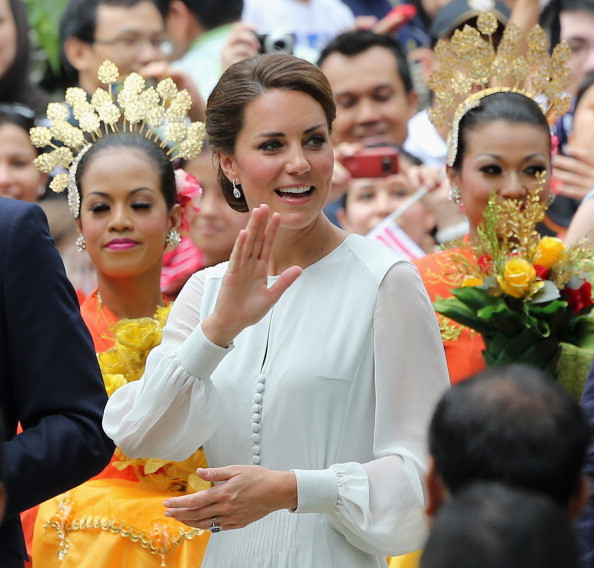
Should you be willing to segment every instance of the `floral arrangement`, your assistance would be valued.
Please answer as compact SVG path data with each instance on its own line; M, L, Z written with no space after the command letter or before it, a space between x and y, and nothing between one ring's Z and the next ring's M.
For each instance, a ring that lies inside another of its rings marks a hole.
M126 383L140 379L144 371L146 360L150 351L161 342L163 329L171 309L171 305L157 308L154 318L121 319L111 329L116 345L97 355L107 392L109 397L116 390ZM111 463L115 468L122 470L128 467L133 467L139 481L149 481L153 487L156 483L172 491L199 491L211 485L200 478L195 473L197 468L207 467L206 459L202 450L199 450L183 462L176 462L158 459L129 459L118 447L115 455L120 459Z
M566 247L559 238L539 236L537 225L544 217L547 206L540 198L545 176L541 174L537 183L524 200L509 199L498 201L495 194L491 194L482 222L477 229L477 236L469 241L456 244L457 248L451 257L459 286L452 290L453 298L439 298L433 303L437 312L480 333L486 345L483 355L487 366L518 362L531 364L556 376L563 344L567 344L587 350L590 362L594 348L594 320L591 316L593 303L590 276L594 270L594 256L591 249L578 245Z

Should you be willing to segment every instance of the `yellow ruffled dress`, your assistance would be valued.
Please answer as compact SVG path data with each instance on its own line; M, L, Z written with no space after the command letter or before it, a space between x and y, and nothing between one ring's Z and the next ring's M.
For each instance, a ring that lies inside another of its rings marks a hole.
M206 467L206 460L201 448L183 463L152 459L129 459L117 448L112 462L98 476L67 492L45 502L39 507L33 537L33 568L152 568L198 568L201 564L209 536L208 532L190 527L164 515L163 501L170 497L198 491L209 486L195 474L196 467ZM81 309L91 331L96 348L112 345L98 355L108 394L126 382L140 378L149 351L161 341L162 328L169 312L169 308L159 308L154 317L120 321L103 305L95 292L87 298Z

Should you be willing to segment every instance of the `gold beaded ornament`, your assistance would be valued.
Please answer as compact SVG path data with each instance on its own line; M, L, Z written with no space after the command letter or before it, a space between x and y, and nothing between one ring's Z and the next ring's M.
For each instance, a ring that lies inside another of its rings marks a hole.
M544 30L538 25L532 28L527 37L528 50L524 53L520 48L524 34L515 24L507 24L497 50L493 46L492 36L499 24L495 15L487 11L478 15L477 28L466 25L462 31L457 30L449 41L439 40L435 49L436 58L439 64L439 68L430 75L428 85L434 93L434 103L429 112L429 118L435 126L449 126L447 165L453 166L458 151L459 124L463 116L470 110L479 106L482 98L498 92L511 92L520 94L533 100L539 105L549 124L569 110L572 98L566 91L570 84L571 74L566 65L571 55L567 42L558 43L550 56L547 49L547 39Z
M49 103L46 114L52 125L35 127L30 130L30 140L36 148L54 148L34 159L34 165L44 173L50 173L59 167L68 171L56 174L49 186L55 192L68 191L68 205L74 218L78 218L80 211L80 197L76 184L76 172L81 159L97 140L114 132L136 132L151 140L165 150L171 161L177 158L189 160L201 152L205 136L205 128L202 122L188 122L187 113L191 106L191 97L186 90L179 91L171 78L162 79L156 86L147 86L144 78L133 72L124 79L122 88L116 96L113 86L118 82L119 72L115 64L107 60L99 67L98 78L107 88L97 88L89 101L86 91L77 87L66 89L65 103ZM68 105L78 123L78 127L68 123L69 112Z

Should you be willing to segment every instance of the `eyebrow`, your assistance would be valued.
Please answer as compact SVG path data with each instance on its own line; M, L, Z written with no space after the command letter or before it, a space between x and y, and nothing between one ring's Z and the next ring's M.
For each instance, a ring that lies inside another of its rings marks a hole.
M256 135L259 137L285 137L285 134L282 132L263 132ZM326 123L318 123L304 130L302 134L308 134L316 130L321 127L326 126Z
M533 158L540 157L544 158L545 154L538 152L527 156L522 160L524 161L528 161ZM479 158L482 157L489 157L497 159L501 159L501 156L493 153L485 153L478 156Z
M133 195L139 192L144 190L148 191L152 193L156 192L152 189L148 187L140 187L135 189L130 192L130 195ZM111 196L107 193L98 191L93 191L88 194L89 195L97 195L103 197L109 197Z

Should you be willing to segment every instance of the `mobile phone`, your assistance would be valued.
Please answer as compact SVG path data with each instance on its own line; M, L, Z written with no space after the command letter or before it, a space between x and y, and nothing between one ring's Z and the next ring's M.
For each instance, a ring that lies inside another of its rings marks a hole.
M399 153L397 149L389 146L383 147L364 148L349 156L342 157L341 162L353 178L379 178L388 176L399 172Z
M284 53L293 54L296 40L296 35L293 33L283 33L281 34L256 34L260 44L260 53Z

